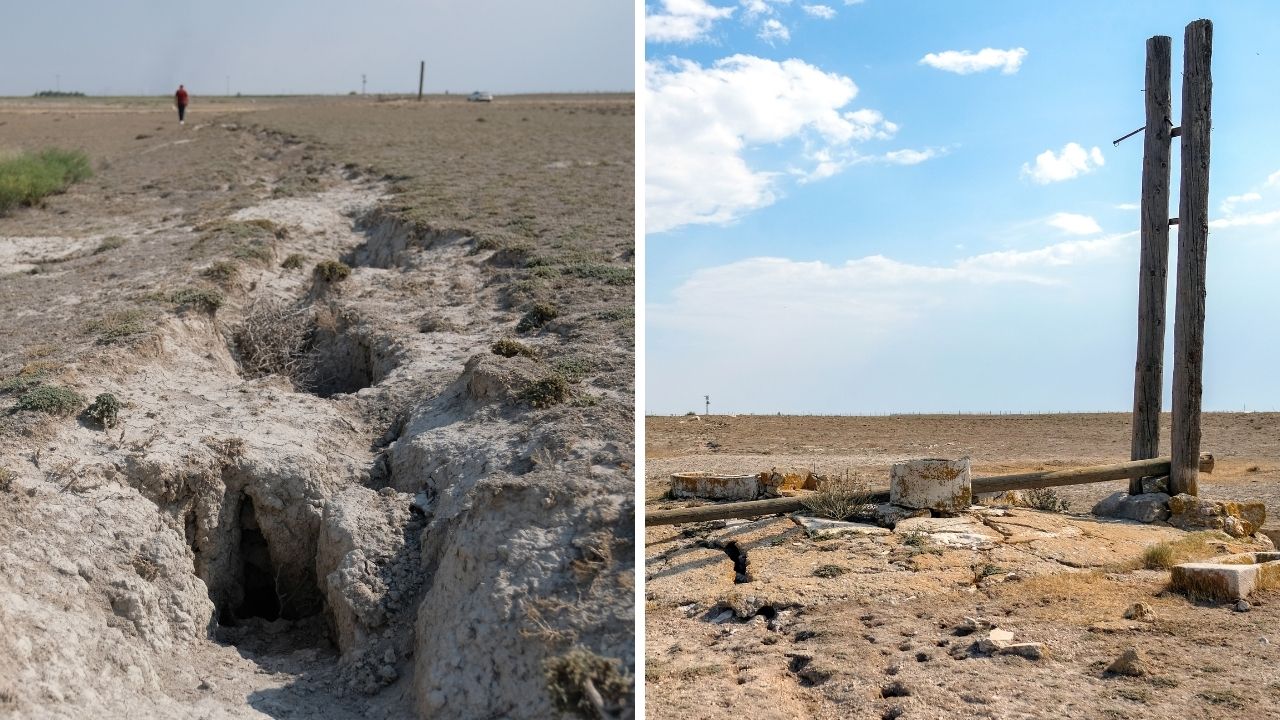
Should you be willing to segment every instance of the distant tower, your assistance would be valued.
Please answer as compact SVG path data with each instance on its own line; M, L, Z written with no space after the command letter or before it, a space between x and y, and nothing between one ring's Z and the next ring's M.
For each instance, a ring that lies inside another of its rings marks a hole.
M362 95L366 94L366 84L367 80L366 75L362 73L362 88L361 93Z
M704 395L705 406L704 415L709 416L709 395Z

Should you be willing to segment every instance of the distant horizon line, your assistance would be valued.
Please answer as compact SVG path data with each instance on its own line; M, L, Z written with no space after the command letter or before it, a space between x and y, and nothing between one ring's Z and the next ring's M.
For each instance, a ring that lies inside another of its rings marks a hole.
M291 97L385 97L390 96L417 97L417 91L395 92L377 92L359 93L349 92L304 92L215 94L192 93L193 97L214 98ZM454 92L447 91L424 92L422 96L447 96L467 95L473 92L488 92L496 96L553 95L634 95L636 90L537 90L502 92L495 92L484 90L474 90ZM44 96L37 93L49 91L38 91L34 93L21 95L8 95L0 94L0 99L80 100L84 99L147 98L171 98L171 93L151 94L70 94L77 91L63 91L69 94Z
M1132 409L1124 410L1018 411L906 411L827 413L804 412L796 413L774 412L722 412L706 414L688 411L681 413L646 413L643 417L737 417L741 416L756 417L848 417L852 418L906 416L920 417L927 416L1013 416L1121 414L1132 415ZM1273 408L1252 410L1248 409L1232 410L1202 410L1202 414L1271 414L1280 413L1280 409ZM1161 415L1170 415L1172 411L1162 410Z

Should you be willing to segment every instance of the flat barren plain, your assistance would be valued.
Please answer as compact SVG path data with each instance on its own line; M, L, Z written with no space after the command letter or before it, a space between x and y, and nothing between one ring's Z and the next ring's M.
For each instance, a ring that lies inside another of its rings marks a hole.
M1127 485L1121 481L1057 488L1058 513L1011 505L963 515L955 531L875 532L815 538L786 516L650 527L646 531L646 703L650 718L1166 718L1271 717L1280 715L1279 637L1280 597L1273 589L1252 594L1246 606L1193 600L1167 588L1170 572L1153 562L1152 548L1167 549L1177 561L1273 547L1264 533L1244 539L1092 517L1093 503ZM872 486L888 486L890 464L912 458L969 456L976 476L1123 462L1129 458L1129 415L1118 413L972 416L910 415L867 417L706 416L646 418L646 511L703 503L664 499L672 472L758 473L773 468L860 477ZM1201 449L1216 456L1215 471L1200 477L1200 496L1220 500L1263 500L1269 512L1280 513L1280 415L1269 413L1207 413ZM1009 632L1020 652L984 652L979 643L994 631ZM1136 662L1112 665L1132 648Z

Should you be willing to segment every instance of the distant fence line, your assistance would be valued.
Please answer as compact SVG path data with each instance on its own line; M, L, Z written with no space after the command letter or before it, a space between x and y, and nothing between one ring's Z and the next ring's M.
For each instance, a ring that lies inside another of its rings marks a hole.
M771 413L748 412L726 413L713 413L712 417L891 417L899 416L908 417L988 416L1036 416L1130 414L1130 409L1114 410L1031 411L914 411L827 413L810 412L790 413L779 412ZM1205 411L1205 414L1236 414L1275 413L1280 411L1274 408L1263 409L1221 410ZM703 413L651 413L645 417L685 417L695 414L700 417L704 417ZM1162 414L1168 415L1169 411L1165 410Z

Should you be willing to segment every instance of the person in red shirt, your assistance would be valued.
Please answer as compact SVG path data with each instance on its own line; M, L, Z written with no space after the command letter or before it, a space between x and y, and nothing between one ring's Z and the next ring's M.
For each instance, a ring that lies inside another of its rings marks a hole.
M180 125L185 125L185 113L189 98L184 86L180 84L178 89L175 94L175 100L179 117Z

